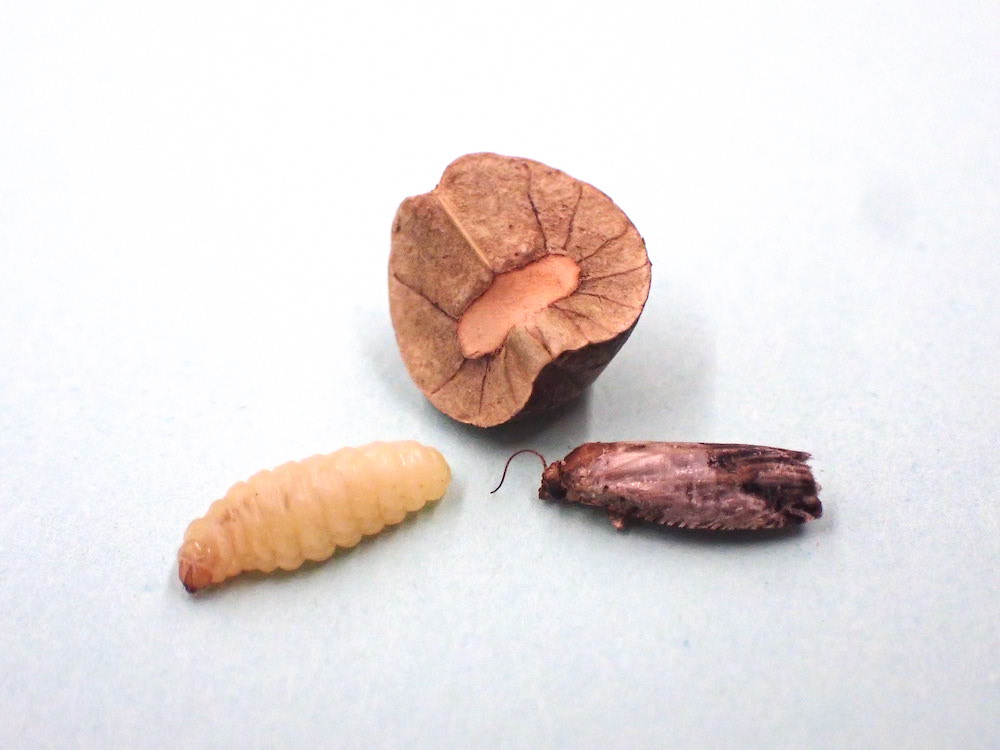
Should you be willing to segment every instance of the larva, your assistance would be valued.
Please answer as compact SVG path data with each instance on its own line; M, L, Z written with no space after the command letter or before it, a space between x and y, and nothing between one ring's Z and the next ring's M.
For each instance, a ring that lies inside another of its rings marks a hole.
M386 526L401 522L406 515L443 496L450 482L450 468L439 451L412 441L372 443L363 447L342 449L327 455L317 455L258 473L246 481L238 483L210 506L205 516L194 520L188 527L178 554L178 575L189 593L252 569L268 573L278 568L294 570L307 560L320 561L330 558L336 549L354 547L363 536L377 534Z
M613 525L623 529L630 519L694 529L728 530L778 528L807 522L822 516L822 506L817 496L819 488L807 463L809 453L768 447L738 444L644 442L586 443L544 469L539 498L561 500L605 509Z

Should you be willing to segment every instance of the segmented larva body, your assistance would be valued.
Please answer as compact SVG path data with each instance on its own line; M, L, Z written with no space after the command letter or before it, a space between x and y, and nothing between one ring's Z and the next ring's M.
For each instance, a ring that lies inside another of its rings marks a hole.
M354 547L364 536L377 534L386 526L401 522L406 515L443 496L450 482L450 470L441 452L413 441L371 443L363 447L342 449L327 455L317 455L261 472L233 486L223 497L212 504L204 517L196 519L188 526L178 555L179 577L190 593L246 571L296 570L305 560L322 561L332 556L336 549Z

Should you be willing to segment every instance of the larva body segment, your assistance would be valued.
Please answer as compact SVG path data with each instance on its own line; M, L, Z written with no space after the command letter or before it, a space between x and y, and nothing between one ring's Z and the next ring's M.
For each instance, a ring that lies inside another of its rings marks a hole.
M688 528L724 530L779 528L808 522L822 516L822 505L817 496L819 488L806 462L810 457L808 453L764 446L708 443L617 442L584 444L545 469L538 497L584 504L605 509L615 527L622 528L631 520Z
M246 481L235 484L222 498L212 503L204 517L194 520L187 528L178 556L179 578L190 593L248 570L270 572L279 567L288 571L299 567L305 560L322 561L332 556L336 549L353 547L366 535L378 534L385 526L401 522L408 512L419 510L427 503L442 498L450 482L450 470L441 452L413 441L372 443L358 448L344 448L328 455L318 455L257 473Z

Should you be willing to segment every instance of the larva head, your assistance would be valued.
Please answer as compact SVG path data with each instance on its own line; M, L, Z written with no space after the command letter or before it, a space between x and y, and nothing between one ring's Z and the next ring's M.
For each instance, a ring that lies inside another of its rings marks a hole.
M218 550L215 544L210 540L188 539L183 544L178 553L178 568L179 578L188 592L192 593L211 584L214 579L214 572L218 564Z

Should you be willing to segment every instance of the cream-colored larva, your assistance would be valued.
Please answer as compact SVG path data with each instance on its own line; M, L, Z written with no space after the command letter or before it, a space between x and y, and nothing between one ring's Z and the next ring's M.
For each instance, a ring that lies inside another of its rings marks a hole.
M356 448L344 448L328 455L317 455L261 472L233 486L223 497L212 504L204 517L196 519L188 527L178 554L179 577L189 593L252 569L268 573L276 569L295 570L306 560L321 561L331 557L337 548L353 547L366 535L373 535L444 495L450 481L450 470L441 452L413 441L379 442Z

